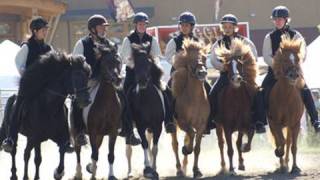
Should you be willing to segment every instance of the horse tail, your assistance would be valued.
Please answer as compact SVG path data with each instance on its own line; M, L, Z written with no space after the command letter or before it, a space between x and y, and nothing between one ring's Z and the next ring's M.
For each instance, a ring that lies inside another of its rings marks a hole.
M13 106L15 102L17 97L16 94L13 94L13 95L9 97L5 106L4 111L3 121L2 121L0 129L0 144L3 141L6 136L6 131L7 133L8 126L10 119L10 117L12 113Z

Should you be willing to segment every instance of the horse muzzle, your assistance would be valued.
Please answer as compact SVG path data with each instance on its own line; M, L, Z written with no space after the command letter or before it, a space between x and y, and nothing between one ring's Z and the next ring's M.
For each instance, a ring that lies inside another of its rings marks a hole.
M236 87L236 88L240 87L241 83L243 80L242 76L238 75L240 74L236 74L232 76L231 81L234 87Z
M208 75L207 70L203 69L200 69L202 70L198 70L196 73L196 76L198 80L203 81L207 80L206 79L207 73Z

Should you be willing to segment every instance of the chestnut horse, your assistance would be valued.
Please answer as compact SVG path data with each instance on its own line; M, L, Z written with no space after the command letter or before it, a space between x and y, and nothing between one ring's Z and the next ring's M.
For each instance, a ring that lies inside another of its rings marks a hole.
M109 153L108 151L109 172L108 179L116 179L113 172L114 152L115 145L118 134L118 130L121 125L121 110L122 108L117 90L121 83L120 73L121 69L121 62L119 57L117 54L117 50L116 46L108 45L110 46L95 43L96 46L95 51L95 55L100 64L100 75L97 84L93 89L96 89L96 95L92 104L88 108L90 109L84 109L84 112L88 112L87 117L85 119L87 127L86 132L89 136L92 153L91 156L92 162L86 166L87 171L92 174L92 179L94 179L96 174L98 157L99 155L99 149L105 135L109 135ZM77 166L75 178L80 179L82 178L80 157L81 147L76 144Z
M207 73L206 66L206 55L209 48L201 43L189 39L185 39L183 45L183 51L176 55L174 65L175 71L172 76L172 89L173 95L176 100L175 107L176 118L179 128L186 132L184 143L182 150L184 156L183 167L181 170L181 166L178 151L178 146L177 133L172 133L172 145L176 158L177 176L184 176L186 173L186 168L188 161L188 155L194 151L194 156L193 175L195 178L203 176L198 167L198 159L200 152L201 139L207 124L210 108L208 97L204 85ZM194 147L194 138L196 143Z
M220 106L217 111L216 120L217 129L216 130L221 158L221 172L224 172L226 168L224 157L224 143L223 132L224 134L228 149L227 151L229 160L229 171L231 174L235 174L233 163L233 155L234 151L232 145L232 136L233 132L238 131L238 138L236 143L239 157L239 170L245 170L244 162L242 153L250 151L252 139L254 134L254 130L252 126L252 115L251 108L253 103L254 97L258 90L255 80L257 73L256 59L251 50L250 46L243 41L237 38L232 41L230 49L226 49L223 45L215 49L216 53L222 61L224 65L224 69L228 75L229 83L220 93L218 97L218 102ZM242 139L245 134L249 138L247 143L243 144Z
M305 53L304 49L300 47L302 43L300 40L292 40L289 36L284 36L279 48L274 57L272 67L277 81L271 91L269 98L269 103L268 116L270 128L276 144L275 155L280 158L280 171L284 172L288 171L288 166L290 147L291 145L291 150L293 157L292 173L299 173L300 171L296 163L297 145L297 139L300 127L300 120L303 114L304 106L300 91L304 86L305 83L302 76L302 71L300 65L303 61ZM285 136L284 133L284 128L286 131ZM282 158L285 154L285 159Z

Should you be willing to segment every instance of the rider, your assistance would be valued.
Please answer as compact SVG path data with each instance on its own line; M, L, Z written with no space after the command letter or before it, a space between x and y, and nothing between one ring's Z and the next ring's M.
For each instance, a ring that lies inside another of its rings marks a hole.
M190 12L187 11L180 14L179 19L178 25L179 30L179 34L171 39L168 43L166 47L165 53L165 57L168 62L168 63L173 64L173 57L183 49L183 43L184 39L188 38L193 40L195 41L199 41L199 39L193 34L193 30L195 26L196 22L196 17ZM210 134L210 130L214 128L215 127L213 123L209 119L205 134ZM205 83L205 88L207 92L208 94L209 92L211 87L210 86L206 81ZM170 87L171 85L171 79L168 83ZM172 66L171 73L174 71L174 66L173 68Z
M91 88L98 84L97 79L99 75L99 68L100 70L99 64L95 57L94 48L95 47L94 42L97 42L109 45L113 45L115 44L106 38L106 27L110 25L107 20L104 16L96 14L92 16L88 19L88 26L89 34L78 41L74 47L73 54L80 54L85 56L86 62L90 65L92 70L92 74L88 83L88 86ZM76 137L75 139L79 145L83 145L87 144L87 140L84 132L85 126L82 115L82 110L75 104L73 104L73 120L74 126L76 133ZM132 128L125 126L124 125L122 129L126 132L126 138L128 143L132 145L136 145L140 144L140 140L135 137L133 133ZM128 119L122 118L124 122ZM126 122L122 124L127 124ZM130 123L132 122L127 122Z
M275 28L272 32L268 33L265 37L263 47L263 53L264 61L269 65L268 72L262 84L263 90L264 88L265 97L268 97L272 88L276 81L271 67L272 63L272 59L275 54L280 46L281 40L282 35L287 34L292 38L299 39L303 42L301 48L306 48L306 44L304 39L300 33L296 30L290 28L289 23L291 19L290 18L289 9L284 6L277 6L272 10L272 14L271 18L273 21ZM314 102L309 88L305 85L301 90L301 95L304 103L309 114L311 118L310 119L313 126L316 132L320 132L320 122L318 118L318 114L314 104Z
M211 115L213 120L217 112L218 104L218 94L229 82L227 74L224 70L224 66L217 56L215 50L218 46L225 45L226 48L229 49L233 39L238 38L244 41L250 47L252 52L257 60L257 51L255 46L252 41L245 37L240 35L238 32L238 19L235 15L231 14L226 14L221 18L220 22L223 34L222 38L214 43L212 47L211 56L211 62L215 69L220 70L220 76L213 86L209 94L210 102L212 102L214 107L213 112L209 115ZM265 117L263 113L258 114L258 111L263 107L261 102L259 107L254 107L253 112L257 112L253 114L253 118L255 121L255 126L257 133L261 133L265 132L264 123L265 125ZM255 99L255 103L261 96L259 91Z
M130 92L129 90L133 87L135 83L135 78L134 80L135 75L133 69L132 50L131 43L140 44L148 42L150 45L147 52L155 58L159 58L161 55L160 48L157 40L153 37L146 33L146 29L148 22L149 24L149 19L148 15L143 12L139 12L134 15L133 23L135 28L133 32L126 37L123 41L122 48L120 54L126 64L126 75L124 85L124 89L129 99L130 99ZM163 92L165 107L165 112L167 112L165 116L165 120L164 120L166 132L169 133L175 132L176 128L175 124L173 122L173 117L171 109L170 97L170 93L167 87Z
M29 67L34 63L38 61L40 56L54 49L51 46L44 42L45 38L46 38L49 26L47 21L42 17L38 16L38 17L33 18L31 22L29 27L32 34L30 38L25 42L21 43L21 48L18 52L15 58L16 65L18 72L22 75L28 67ZM7 152L11 152L13 148L14 143L16 142L19 128L21 124L20 118L16 118L9 122L8 137L4 140L2 145L3 149ZM72 151L73 147L71 147L70 141L66 142L66 147L68 152ZM22 97L18 97L16 103L16 107L20 106L20 104ZM20 108L15 108L18 109Z

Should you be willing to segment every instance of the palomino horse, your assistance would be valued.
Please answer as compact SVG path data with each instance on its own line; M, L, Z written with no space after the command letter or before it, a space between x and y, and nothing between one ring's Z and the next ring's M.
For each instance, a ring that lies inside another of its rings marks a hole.
M302 71L300 65L302 63L305 51L301 46L301 40L291 40L288 36L284 36L280 45L280 47L273 59L273 63L272 67L277 81L272 89L270 93L269 100L268 118L269 120L270 128L276 144L275 155L280 158L280 171L283 172L288 171L288 166L290 147L291 145L291 150L293 157L292 173L299 173L300 171L296 163L297 145L297 139L300 127L300 122L304 109L304 105L302 100L300 91L304 86L305 83L302 76ZM286 133L284 136L283 130L286 129ZM282 158L285 153L285 159Z
M14 96L9 99L6 110L7 118L4 120L13 121L21 121L20 132L27 137L27 145L24 152L24 159L25 163L23 179L28 179L28 166L31 150L35 148L35 160L36 170L34 179L39 179L39 167L42 161L41 152L41 143L49 139L53 140L59 146L60 158L59 165L55 171L54 176L55 179L61 179L64 174L64 155L66 151L66 143L70 137L69 132L66 109L64 104L65 100L68 95L75 95L75 99L79 106L84 107L89 103L89 96L87 90L87 82L91 71L83 56L66 56L65 54L57 52L51 52L42 56L40 60L28 68L21 77L17 99L13 104ZM17 179L15 162L16 148L16 142L15 144L11 153L12 158L11 179ZM7 124L5 128L9 128L10 122L3 122L3 125ZM18 137L14 137L16 141ZM10 116L8 113L12 113Z
M175 56L174 68L177 70L173 73L172 80L172 87L173 95L176 99L175 108L176 118L178 126L184 131L186 132L185 140L185 144L182 149L182 152L184 156L183 167L182 171L178 151L178 146L177 133L172 133L172 145L176 159L177 175L182 176L186 173L186 169L188 161L188 155L194 151L194 163L193 168L194 178L203 176L198 167L198 159L200 152L201 139L206 127L210 109L209 101L205 90L204 83L207 74L206 65L206 55L209 48L205 46L201 43L186 39L183 44L184 50ZM194 146L194 137L196 142L195 147Z
M224 64L224 69L228 75L229 83L220 93L218 97L218 102L220 106L217 110L216 121L217 128L216 130L220 152L221 160L221 172L224 173L226 164L224 158L224 143L223 132L226 140L228 149L227 151L229 159L229 170L231 174L235 174L233 164L233 155L234 151L232 145L232 136L233 132L238 131L238 138L236 143L239 157L239 170L245 170L244 162L242 153L250 151L252 139L254 134L254 130L252 126L252 116L251 107L252 107L254 98L258 90L255 80L257 73L256 59L251 50L249 45L245 44L243 40L236 38L231 43L230 49L228 49L223 45L215 49L216 53ZM242 141L243 135L248 135L248 142L244 145Z
M146 43L147 44L140 45L134 44L132 45L134 66L135 80L136 85L130 90L128 100L130 105L131 113L136 124L137 129L140 137L142 141L142 146L144 153L144 161L145 167L144 172L144 176L148 178L157 179L159 176L156 170L156 161L158 150L158 142L161 134L162 128L162 124L164 120L165 114L164 99L163 95L161 91L162 88L160 79L162 75L162 70L158 66L153 58L148 54L146 50L150 44ZM127 146L128 170L128 174L130 177L131 169L131 153L132 151L131 146ZM151 153L149 153L151 144L149 144L146 135L146 131L150 134L150 143L152 137L152 141L153 145L152 148Z
M114 152L115 145L118 134L118 130L121 125L121 108L122 108L117 90L121 83L120 73L121 69L121 62L118 55L116 46L109 45L108 46L96 43L95 54L100 64L100 75L96 87L92 88L97 90L93 103L87 107L88 109L87 118L84 118L86 122L87 128L86 132L89 136L92 153L91 156L92 162L86 166L87 171L92 174L92 179L94 179L96 174L98 157L99 155L99 149L105 135L109 135L109 152L108 156L109 168L109 172L108 179L116 179L113 172ZM82 177L80 157L81 146L76 145L77 164L75 179L81 179ZM96 90L92 90L92 92Z

